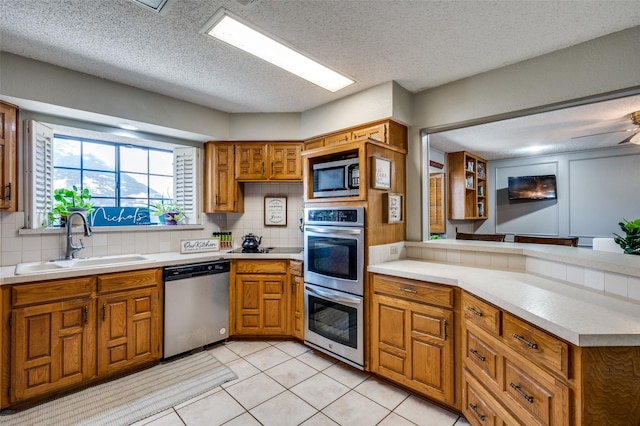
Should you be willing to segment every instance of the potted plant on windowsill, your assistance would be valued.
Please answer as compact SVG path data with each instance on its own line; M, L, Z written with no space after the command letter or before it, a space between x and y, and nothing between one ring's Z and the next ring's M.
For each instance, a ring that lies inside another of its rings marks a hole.
M57 222L58 222L60 226L66 226L66 218L72 211L80 211L88 215L94 210L90 201L92 197L88 188L80 189L75 185L70 188L59 188L54 190L54 202L52 210L48 214L49 226Z
M163 197L160 202L150 206L149 209L155 216L159 217L161 223L165 223L167 225L177 225L177 223L183 220L186 216L182 207L178 205L175 201L166 201Z

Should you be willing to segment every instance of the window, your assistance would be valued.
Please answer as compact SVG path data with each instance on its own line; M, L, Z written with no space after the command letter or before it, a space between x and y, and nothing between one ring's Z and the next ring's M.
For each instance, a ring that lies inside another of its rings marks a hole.
M53 207L53 189L77 187L90 189L92 196L91 202L94 208L144 208L164 200L174 200L184 208L188 223L198 223L197 198L198 179L197 170L199 149L190 147L182 147L171 150L148 146L137 146L129 144L74 136L54 135L52 129L41 123L28 120L26 139L28 150L26 158L25 179L29 193L25 205L28 227L33 228L47 226L47 214ZM151 224L160 222L156 216L151 215Z
M53 179L54 188L69 188L74 185L91 190L93 206L106 207L146 207L161 201L161 199L173 199L173 189L174 185L173 166L174 157L172 151L91 140L55 135L53 145L54 160Z

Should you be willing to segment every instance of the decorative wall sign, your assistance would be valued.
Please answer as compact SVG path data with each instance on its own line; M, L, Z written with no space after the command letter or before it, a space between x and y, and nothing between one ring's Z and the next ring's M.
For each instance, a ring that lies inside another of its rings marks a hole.
M391 160L386 159L378 157L372 157L371 165L372 175L372 187L376 189L391 189Z
M264 226L287 226L287 197L283 196L265 196L264 201Z
M206 239L181 240L180 245L180 253L188 253L211 252L220 251L220 238L208 238Z
M88 219L90 226L103 226L150 225L150 216L148 208L126 207L96 207L89 216Z
M404 220L403 213L403 194L385 193L383 196L383 222L388 223L399 223Z

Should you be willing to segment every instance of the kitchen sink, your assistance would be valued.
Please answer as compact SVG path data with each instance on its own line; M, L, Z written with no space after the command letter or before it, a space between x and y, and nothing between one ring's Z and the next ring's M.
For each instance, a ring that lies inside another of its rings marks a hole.
M102 266L104 267L127 264L135 264L139 263L152 262L154 259L138 254L131 254L129 255L121 255L71 259L65 259L27 263L21 263L16 266L15 273L17 275L51 272L66 270L71 270L98 267Z

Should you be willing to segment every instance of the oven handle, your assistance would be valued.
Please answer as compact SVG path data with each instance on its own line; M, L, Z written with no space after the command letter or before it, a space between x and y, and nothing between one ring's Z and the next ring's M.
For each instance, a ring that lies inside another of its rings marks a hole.
M304 227L305 231L320 233L326 234L345 235L359 235L363 232L361 228L350 229L346 229L342 228L338 229L334 227L315 227L307 225Z
M353 305L358 305L361 303L361 299L356 297L352 297L336 295L332 293L326 292L306 286L305 287L309 292L320 296L330 301L338 303L347 303Z

